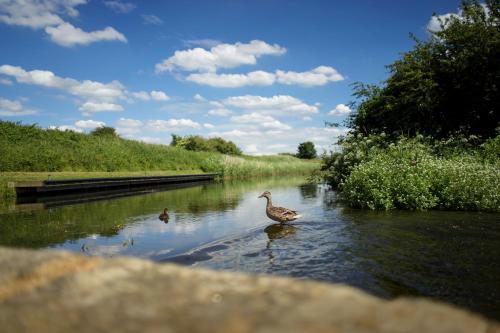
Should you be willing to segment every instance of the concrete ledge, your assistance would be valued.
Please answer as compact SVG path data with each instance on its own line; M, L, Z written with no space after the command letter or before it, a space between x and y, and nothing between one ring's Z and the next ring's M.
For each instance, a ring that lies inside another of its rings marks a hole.
M422 299L401 298L391 301L382 300L350 287L266 276L251 276L242 274L195 269L168 264L157 264L139 259L121 258L113 259L89 258L62 252L17 250L0 247L0 326L2 332L226 332L450 332L475 332L500 333L500 326L481 317L453 307Z

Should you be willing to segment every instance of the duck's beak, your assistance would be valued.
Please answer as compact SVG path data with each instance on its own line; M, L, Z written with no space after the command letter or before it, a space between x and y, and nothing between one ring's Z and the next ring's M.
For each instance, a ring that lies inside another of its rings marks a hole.
M258 196L258 198L262 198L263 197L263 193L262 195Z

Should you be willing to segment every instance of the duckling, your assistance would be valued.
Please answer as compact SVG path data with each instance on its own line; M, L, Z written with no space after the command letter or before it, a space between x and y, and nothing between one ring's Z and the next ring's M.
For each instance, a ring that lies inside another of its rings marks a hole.
M163 213L160 214L159 217L160 220L166 223L168 223L169 219L168 209L166 207L163 212Z
M283 223L289 222L290 221L294 221L302 216L296 211L291 210L287 208L281 207L276 207L272 205L272 199L270 191L266 191L257 198L265 197L267 199L266 212L267 216L271 219L278 222Z

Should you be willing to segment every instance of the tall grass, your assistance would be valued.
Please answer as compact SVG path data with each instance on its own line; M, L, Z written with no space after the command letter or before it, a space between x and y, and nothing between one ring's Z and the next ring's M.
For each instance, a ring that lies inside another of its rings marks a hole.
M103 172L110 173L105 175L130 175L148 173L152 175L167 173L218 172L223 178L240 179L255 177L290 174L308 174L319 167L318 161L307 161L288 156L267 156L259 157L245 156L235 157L213 152L196 152L164 145L144 143L112 136L96 136L68 131L49 130L10 122L0 122L0 197L12 196L14 191L6 186L9 181L20 180L45 180L50 172L53 178L63 178L92 177L91 171L100 177Z

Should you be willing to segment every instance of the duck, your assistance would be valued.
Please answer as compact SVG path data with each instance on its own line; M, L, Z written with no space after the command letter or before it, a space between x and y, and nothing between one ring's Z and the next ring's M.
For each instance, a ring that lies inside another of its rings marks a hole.
M296 211L287 208L281 207L276 207L272 205L272 197L270 191L266 191L257 198L263 198L263 197L267 199L266 212L267 216L271 219L278 222L283 223L294 221L302 216Z
M160 220L166 222L164 223L168 223L169 217L168 210L166 207L163 212L163 213L160 214L159 217Z

